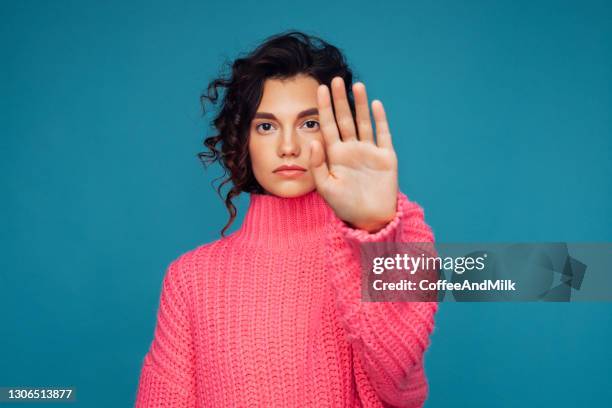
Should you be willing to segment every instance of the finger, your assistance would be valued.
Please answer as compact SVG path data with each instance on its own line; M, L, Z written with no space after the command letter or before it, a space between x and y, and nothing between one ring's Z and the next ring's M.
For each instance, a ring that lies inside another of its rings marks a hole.
M381 101L375 99L372 103L372 109L376 127L376 135L377 143L378 147L392 149L393 147L391 137L387 120L384 108Z
M331 84L334 103L335 116L341 135L342 141L357 140L357 136L352 113L349 104L344 81L341 77L338 76L333 78Z
M321 143L317 140L313 140L310 144L310 148L309 167L313 175L314 180L318 191L324 185L326 181L329 176L329 172L327 164L325 158L325 152L323 147Z
M369 105L365 86L362 82L358 82L353 85L353 92L355 100L357 123L359 140L374 143L373 134L373 130L370 115Z
M318 111L321 129L326 145L329 146L340 141L338 130L332 109L330 92L328 86L321 84L318 89L317 93Z

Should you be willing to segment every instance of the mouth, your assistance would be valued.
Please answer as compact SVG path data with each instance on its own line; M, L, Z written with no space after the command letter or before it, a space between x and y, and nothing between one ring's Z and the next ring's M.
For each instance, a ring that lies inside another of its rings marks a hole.
M300 166L294 165L282 165L275 169L274 172L276 174L287 177L294 177L302 175L306 172L306 169Z

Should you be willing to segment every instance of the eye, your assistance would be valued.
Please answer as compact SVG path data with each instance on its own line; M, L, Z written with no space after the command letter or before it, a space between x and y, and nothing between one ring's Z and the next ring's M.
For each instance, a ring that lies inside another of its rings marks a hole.
M264 123L261 123L256 126L256 130L261 132L259 133L262 133L269 132L273 127L271 123L267 122L262 122Z
M304 126L309 129L318 129L319 125L318 121L314 120L308 120L304 122Z

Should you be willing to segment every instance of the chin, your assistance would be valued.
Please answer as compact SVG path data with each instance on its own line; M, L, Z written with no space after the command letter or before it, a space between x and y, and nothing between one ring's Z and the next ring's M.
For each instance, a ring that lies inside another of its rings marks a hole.
M298 197L313 191L315 190L315 186L301 185L276 185L265 189L270 194L285 198L289 198Z

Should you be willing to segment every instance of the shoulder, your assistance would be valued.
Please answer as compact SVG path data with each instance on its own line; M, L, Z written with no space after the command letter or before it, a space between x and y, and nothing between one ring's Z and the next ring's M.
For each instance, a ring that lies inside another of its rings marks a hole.
M227 247L231 244L232 236L230 235L213 241L201 244L182 253L170 261L164 279L181 285L185 285L189 286L197 276L207 272L210 266L215 264L226 251Z
M178 255L168 263L162 281L162 297L176 304L180 304L185 309L189 309L193 302L193 292L199 285L199 281L203 276L208 275L221 260L221 255L225 252L223 249L229 241L230 236L206 243L201 244Z
M233 236L232 235L220 238L213 241L201 244L180 254L170 262L170 266L177 270L177 273L183 274L187 274L193 271L197 271L206 266L216 259L218 255L224 253L231 244Z

